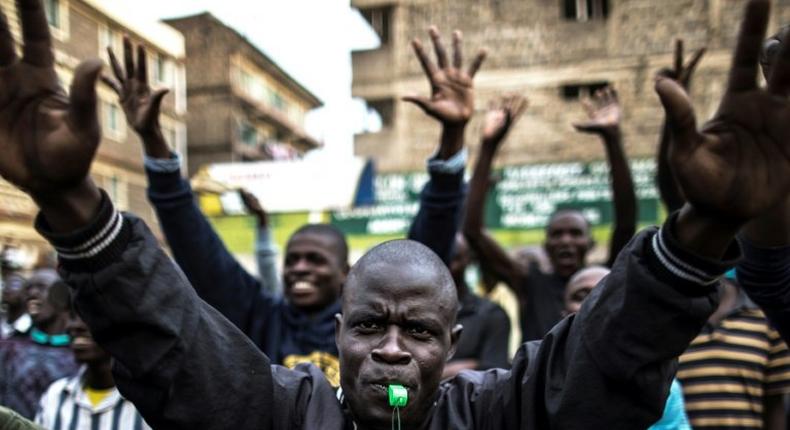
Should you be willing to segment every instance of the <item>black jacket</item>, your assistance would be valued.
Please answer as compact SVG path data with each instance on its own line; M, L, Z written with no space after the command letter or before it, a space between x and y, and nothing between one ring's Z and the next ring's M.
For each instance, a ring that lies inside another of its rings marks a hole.
M117 222L107 201L92 226L69 235L52 235L42 218L36 223L39 229L63 254L83 250L84 259L61 259L63 277L75 289L75 305L99 343L116 358L114 373L120 392L134 403L154 429L346 429L354 426L321 372L311 365L299 365L294 371L275 365L233 324L199 298L177 266L164 254L143 222L129 214L122 217L118 228L103 228ZM734 261L724 263L705 260L685 252L674 243L669 228L649 229L637 235L620 255L611 273L586 301L580 313L561 322L542 340L521 347L510 371L466 372L440 385L429 429L597 429L646 428L660 417L675 368L675 357L682 353L716 307L715 280ZM692 267L695 275L693 280L677 267ZM735 259L740 252L735 244L726 256Z

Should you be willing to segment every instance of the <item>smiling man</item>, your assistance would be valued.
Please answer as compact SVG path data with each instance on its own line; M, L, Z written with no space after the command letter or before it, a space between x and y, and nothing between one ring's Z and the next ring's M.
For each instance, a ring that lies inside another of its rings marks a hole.
M416 242L394 241L375 248L352 269L340 316L336 318L341 373L342 401L317 367L301 363L291 370L274 364L238 328L200 298L139 218L115 210L106 193L97 188L88 174L100 141L95 86L101 67L100 61L85 61L76 70L68 97L59 87L44 8L39 0L18 0L24 39L19 59L6 21L0 23L0 174L32 197L41 210L35 226L59 251L62 272L75 293L75 305L97 342L116 359L113 371L120 391L132 401L153 429L389 429L394 422L382 387L395 382L406 386L411 401L399 412L403 422L418 429L597 429L646 428L660 417L679 355L694 338L716 306L717 279L741 256L735 237L741 227L771 210L790 193L790 121L790 99L790 47L784 49L766 90L757 87L756 76L758 52L769 20L769 1L749 0L727 89L712 126L698 130L688 96L677 82L660 78L655 85L669 118L673 135L672 165L688 203L660 228L652 227L638 234L620 254L610 274L585 302L579 313L562 321L540 342L525 343L515 357L511 370L468 371L442 383L439 379L445 363L452 355L460 328L453 322L458 301L443 261ZM746 104L763 113L760 118L741 108ZM727 154L741 154L737 162Z

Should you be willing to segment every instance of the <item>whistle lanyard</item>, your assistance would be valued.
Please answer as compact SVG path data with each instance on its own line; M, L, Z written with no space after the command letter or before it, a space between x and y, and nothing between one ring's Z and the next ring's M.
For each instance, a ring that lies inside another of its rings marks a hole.
M396 407L394 409L393 407L392 422L391 429L394 430L401 430L400 414L399 412L400 408Z

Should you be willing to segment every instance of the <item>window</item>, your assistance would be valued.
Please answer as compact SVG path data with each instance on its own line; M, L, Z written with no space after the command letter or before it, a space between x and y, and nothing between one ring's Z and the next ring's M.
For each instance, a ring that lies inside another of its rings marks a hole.
M389 42L390 32L391 7L379 7L377 8L363 9L359 11L365 19L371 26L378 36L380 40L381 45L385 45Z
M61 41L67 41L69 33L68 11L68 0L44 0L43 2L47 20L50 27L52 36Z
M608 18L609 8L609 0L563 0L564 6L564 18L570 20L578 21L601 20Z
M597 91L609 85L609 82L594 82L592 83L563 85L560 89L561 97L566 100L577 100L587 98L593 95Z
M102 102L103 119L103 123L102 125L105 136L113 140L120 142L125 138L125 119L124 114L121 109L117 104L109 102Z
M109 65L109 57L107 53L107 47L111 48L114 52L119 61L123 62L123 40L121 34L108 25L100 25L99 42L99 51L100 57L106 61Z
M368 108L373 110L379 115L381 122L381 127L386 128L392 126L392 120L393 122L395 104L393 99L383 99L379 100L367 100Z
M286 108L286 103L281 95L277 93L272 93L272 103L275 108L283 112Z
M245 146L253 147L257 147L258 143L258 132L253 126L246 122L242 122L240 128L239 132L240 138L242 142Z
M61 28L60 0L47 0L44 2L47 19L50 26L56 28Z
M153 60L154 82L159 85L172 86L173 78L173 63L166 57L160 54L153 54Z
M103 179L103 186L111 200L118 209L123 210L128 210L128 183L117 175L112 175Z

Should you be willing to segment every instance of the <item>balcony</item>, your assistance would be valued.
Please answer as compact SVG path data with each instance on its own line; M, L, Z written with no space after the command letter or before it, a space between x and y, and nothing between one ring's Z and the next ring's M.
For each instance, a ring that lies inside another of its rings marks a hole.
M359 96L367 98L368 94L358 94L358 90L365 92L362 87L387 85L391 85L395 80L395 74L393 56L393 49L389 46L385 46L380 48L372 50L352 52L353 82L353 90L354 96Z

